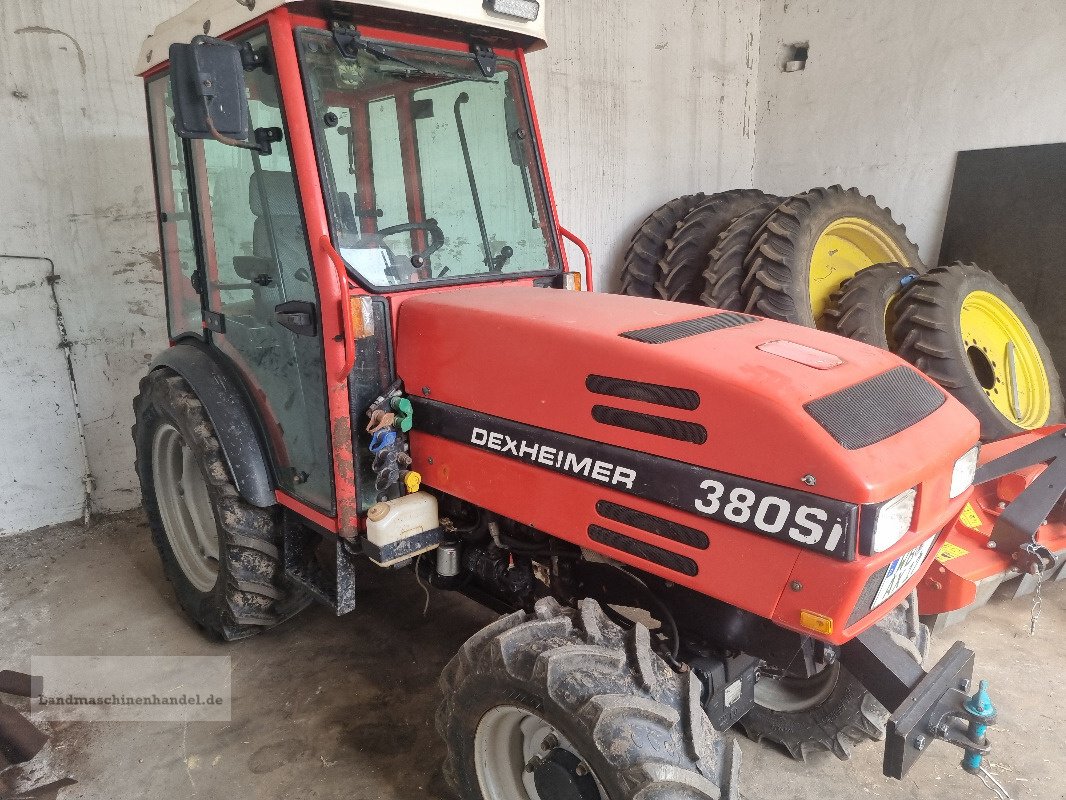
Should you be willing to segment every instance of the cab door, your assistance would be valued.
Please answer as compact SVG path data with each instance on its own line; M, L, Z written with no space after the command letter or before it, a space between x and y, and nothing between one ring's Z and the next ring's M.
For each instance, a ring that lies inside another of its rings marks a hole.
M244 378L267 433L279 488L305 503L332 515L334 498L325 366L319 303L309 246L268 34L265 29L244 38L261 57L261 65L246 72L252 130L273 129L281 136L269 156L210 140L194 142L193 157L204 265L200 289L206 302L205 325L210 343L227 356Z

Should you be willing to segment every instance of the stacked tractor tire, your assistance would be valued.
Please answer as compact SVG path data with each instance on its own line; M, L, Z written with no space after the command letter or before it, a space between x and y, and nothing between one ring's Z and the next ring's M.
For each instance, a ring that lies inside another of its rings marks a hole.
M1050 350L1027 311L1006 285L975 265L955 264L927 269L905 230L873 197L834 185L783 198L748 189L685 196L665 204L650 215L633 236L622 267L622 293L739 311L828 331L895 352L928 375L967 406L981 422L983 439L992 440L1061 421L1064 399Z

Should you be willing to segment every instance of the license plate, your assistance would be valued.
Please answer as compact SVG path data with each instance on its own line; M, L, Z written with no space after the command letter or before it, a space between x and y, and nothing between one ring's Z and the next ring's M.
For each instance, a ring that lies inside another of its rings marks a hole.
M913 577L924 562L936 539L935 535L911 551L896 559L890 564L872 604L871 609L875 608L890 598L906 583Z

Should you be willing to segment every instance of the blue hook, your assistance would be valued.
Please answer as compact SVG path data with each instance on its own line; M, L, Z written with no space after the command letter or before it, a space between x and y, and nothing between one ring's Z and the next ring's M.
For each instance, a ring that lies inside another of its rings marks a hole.
M372 436L369 448L375 454L394 445L397 439L397 434L394 430L388 429L376 431Z

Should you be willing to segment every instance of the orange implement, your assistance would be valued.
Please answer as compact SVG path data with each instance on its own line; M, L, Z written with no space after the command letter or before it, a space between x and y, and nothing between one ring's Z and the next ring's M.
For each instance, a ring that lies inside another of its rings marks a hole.
M946 540L918 588L920 609L936 631L963 620L973 609L985 604L1002 586L1001 594L1017 597L1032 593L1041 581L1066 580L1066 513L1061 498L1052 497L1056 490L1037 480L1042 476L1048 478L1049 464L1042 460L1015 469L977 485L969 501L951 527ZM1007 510L1032 486L1036 492L1047 488L1046 501L1055 503L1045 518L1036 522L1035 542L1041 555L1039 563L1015 546L1002 546L1010 539L1001 534L1008 526L1000 521ZM1052 436L1064 438L1063 453L1066 457L1066 426L1058 425L991 443L983 447L980 460L981 470L987 470L996 460L1015 453L1020 457L1022 448L1042 442L1050 446Z

